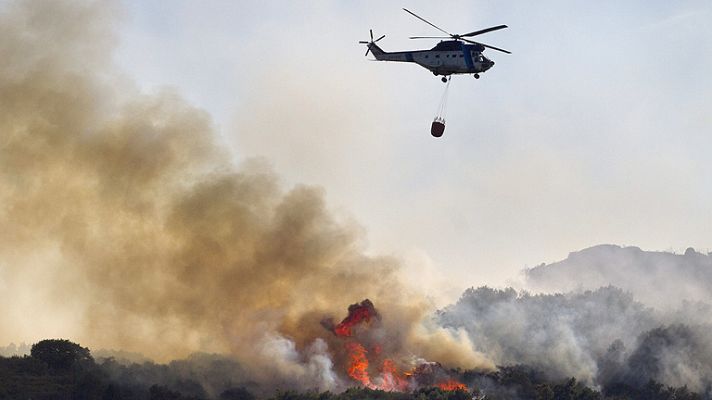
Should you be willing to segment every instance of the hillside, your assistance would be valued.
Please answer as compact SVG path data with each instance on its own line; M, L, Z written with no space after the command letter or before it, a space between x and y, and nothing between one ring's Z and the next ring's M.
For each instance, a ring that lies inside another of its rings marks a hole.
M700 301L712 304L712 294L709 290L712 283L712 256L700 253L689 247L683 255L665 252L644 251L637 247L622 247L615 245L599 245L579 251L570 253L565 260L549 264L543 264L525 271L527 289L537 292L563 292L584 289L594 289L604 286L612 285L631 292L636 299L648 305L666 309L678 306L683 301Z

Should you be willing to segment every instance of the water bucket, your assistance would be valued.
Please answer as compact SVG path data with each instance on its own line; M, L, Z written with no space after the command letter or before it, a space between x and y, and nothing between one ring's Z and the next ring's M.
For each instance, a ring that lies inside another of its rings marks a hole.
M435 137L440 137L443 135L445 128L445 124L439 120L436 119L436 120L432 122L431 129L431 135Z

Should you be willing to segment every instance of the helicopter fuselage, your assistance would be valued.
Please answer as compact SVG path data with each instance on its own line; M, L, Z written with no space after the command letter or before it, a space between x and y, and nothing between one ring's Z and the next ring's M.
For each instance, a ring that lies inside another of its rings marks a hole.
M470 45L457 40L441 41L430 50L422 50L391 52L385 52L374 43L369 43L369 48L378 61L409 62L417 64L429 70L434 74L446 76L454 74L478 74L486 71L493 66L494 62L486 58L482 53L484 47L477 45Z

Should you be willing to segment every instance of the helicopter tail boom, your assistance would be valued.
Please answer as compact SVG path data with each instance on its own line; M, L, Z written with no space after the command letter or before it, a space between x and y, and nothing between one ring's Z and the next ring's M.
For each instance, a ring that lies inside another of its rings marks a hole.
M388 52L386 52L380 48L377 44L376 44L372 42L368 44L368 48L377 60L379 60Z

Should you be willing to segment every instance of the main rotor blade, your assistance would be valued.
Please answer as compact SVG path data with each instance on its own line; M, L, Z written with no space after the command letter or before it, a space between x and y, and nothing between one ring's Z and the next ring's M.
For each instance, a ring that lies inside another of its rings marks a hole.
M489 32L498 30L503 29L509 27L506 25L498 25L500 26L496 26L476 31L465 34L459 35L461 37L470 37L482 34Z
M489 45L479 42L477 42L462 38L464 39L460 39L469 43L483 45L481 46L509 54L513 54L511 52L506 50Z
M450 33L442 29L428 21L419 16L405 8L402 9L407 12L413 16L428 24L433 27L442 32L450 36L453 36Z
M371 28L370 31L369 29L371 41L373 41L373 33Z
M365 54L365 56L367 56L370 50L370 46L368 49L367 47L367 50Z
M453 37L447 37L441 36L443 37L428 36L426 37L420 36L416 37L409 37L409 39L450 39Z
M377 39L373 41L374 43L377 42L385 37L386 36L385 34L383 35Z

